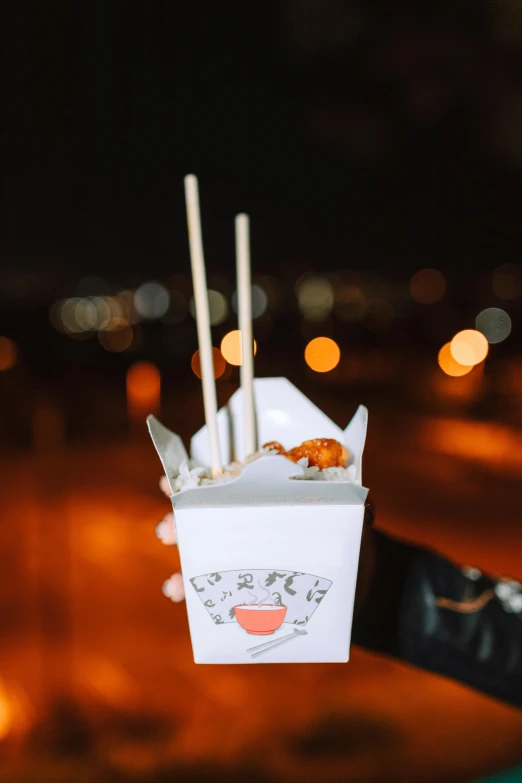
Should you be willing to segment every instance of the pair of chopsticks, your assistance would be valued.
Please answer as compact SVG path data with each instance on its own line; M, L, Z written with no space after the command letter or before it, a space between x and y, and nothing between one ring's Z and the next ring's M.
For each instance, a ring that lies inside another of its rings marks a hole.
M265 643L260 644L250 648L247 648L246 652L250 653L252 658L256 658L285 643L300 636L308 635L308 632L302 628L294 628L291 634L281 637L277 637Z
M210 451L211 471L213 476L221 474L223 466L221 455L217 417L217 405L207 287L200 213L198 179L193 175L187 175L184 180L190 250L201 372L205 419L208 431ZM238 305L239 327L241 336L241 353L240 380L242 392L246 456L252 453L256 450L256 433L253 388L253 344L251 306L251 283L249 229L249 217L245 214L238 214L235 220L237 293Z

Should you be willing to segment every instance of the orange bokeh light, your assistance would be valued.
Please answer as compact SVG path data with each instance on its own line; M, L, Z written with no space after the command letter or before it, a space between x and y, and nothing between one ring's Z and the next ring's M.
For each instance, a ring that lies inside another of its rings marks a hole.
M241 330L234 330L227 333L223 338L221 342L221 352L226 361L231 365L240 366L242 363ZM254 356L257 352L257 344L254 339L254 349L253 347Z
M219 349L212 347L213 356L214 374L215 379L221 377L225 371L226 367L226 362L222 354ZM191 361L191 367L193 371L198 378L201 378L201 373L200 354L199 349L193 354Z
M107 350L111 352L122 352L128 349L133 344L134 334L132 327L127 322L122 319L110 319L116 322L122 322L113 324L114 331L99 331L98 335L98 339L101 345Z
M418 302L422 304L432 304L438 301L444 296L446 289L446 281L444 275L436 269L432 268L426 268L420 270L414 274L410 281L410 292L412 297Z
M306 347L304 355L307 365L316 372L329 372L337 366L340 360L341 354L340 348L335 341L327 337L318 337L311 340Z
M472 366L464 366L457 362L453 356L451 350L451 343L446 343L440 350L438 356L438 362L443 372L450 376L457 377L464 376L472 370Z
M128 370L126 380L128 408L130 417L133 418L142 416L144 412L155 412L159 410L161 387L161 380L159 370L154 364L144 361L140 361L132 365Z
M5 371L11 369L16 364L17 356L17 351L15 343L10 339L6 337L0 336L0 371Z
M13 709L12 704L7 694L2 682L0 682L0 740L4 739L10 732L13 727L14 720L13 719Z
M451 353L454 359L458 364L471 367L477 365L485 359L489 350L489 345L487 339L482 333L472 329L468 329L460 332L455 335L450 344Z

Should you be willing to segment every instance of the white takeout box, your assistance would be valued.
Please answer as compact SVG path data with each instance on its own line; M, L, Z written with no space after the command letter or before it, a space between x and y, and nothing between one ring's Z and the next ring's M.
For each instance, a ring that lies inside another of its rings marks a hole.
M365 502L368 492L362 485L361 469L368 414L366 407L360 406L344 432L285 378L266 378L253 381L259 445L276 439L288 450L311 438L332 438L344 443L356 468L355 482L330 482L292 478L303 474L303 468L282 456L264 456L248 464L237 478L228 483L186 489L172 496L194 658L196 663L348 662L355 590ZM244 459L242 415L242 393L240 388L217 414L223 463ZM148 426L172 490L182 461L188 459L182 440L149 415ZM268 635L254 635L239 624L233 607L257 600L263 607L253 606L248 612L266 612L268 628L286 606L285 622ZM201 465L209 465L208 433L205 426L191 438L191 458ZM252 647L285 638L282 644L253 651L262 653L252 658Z

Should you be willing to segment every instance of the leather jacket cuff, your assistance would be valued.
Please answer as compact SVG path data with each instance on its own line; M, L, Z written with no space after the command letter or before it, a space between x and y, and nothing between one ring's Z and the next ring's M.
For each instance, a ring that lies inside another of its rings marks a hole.
M375 545L375 571L368 597L354 621L352 641L371 650L395 656L414 665L452 678L508 703L522 707L522 585L516 581L484 575L477 568L462 568L429 550L396 540L378 531L372 531Z

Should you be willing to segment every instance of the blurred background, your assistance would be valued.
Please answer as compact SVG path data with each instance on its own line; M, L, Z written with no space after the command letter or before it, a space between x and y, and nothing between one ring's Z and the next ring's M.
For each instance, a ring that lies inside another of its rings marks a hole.
M182 178L191 171L199 176L219 403L223 405L239 384L233 218L240 210L250 214L257 375L285 375L343 427L361 401L371 409L364 478L376 502L380 527L488 571L522 578L520 516L522 461L522 286L520 200L522 180L522 3L511 1L282 0L260 3L101 2L4 0L3 243L0 276L0 449L2 516L0 535L0 783L188 781L469 781L522 762L522 714L448 681L355 649L349 665L206 667L193 665L184 606L175 606L161 594L161 585L179 566L177 552L156 540L154 526L170 507L158 490L160 464L145 431L145 415L152 411L187 441L203 421Z

